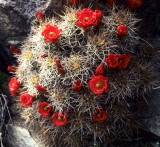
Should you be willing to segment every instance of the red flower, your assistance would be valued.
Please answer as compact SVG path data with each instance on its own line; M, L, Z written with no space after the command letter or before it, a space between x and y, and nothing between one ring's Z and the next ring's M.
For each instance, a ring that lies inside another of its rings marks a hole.
M97 68L95 72L97 74L95 75L99 75L103 76L105 71L102 64L100 64L98 68Z
M44 18L42 12L38 12L36 15L36 17L38 21L42 21Z
M126 68L131 58L131 56L123 54L121 55L117 55L118 61L118 67L117 65L118 70L122 70L122 69Z
M19 92L18 90L20 86L20 82L14 77L14 79L13 77L8 85L10 90L11 96L18 96Z
M56 60L57 71L61 74L64 74L65 72L65 71L62 66L59 60Z
M43 94L43 95L47 93L47 89L38 84L37 84L36 88L39 93Z
M105 120L107 119L107 111L103 110L96 109L94 112L94 115L93 120L98 122L101 123Z
M32 104L33 96L29 94L26 93L22 95L21 94L20 99L22 101L20 101L23 106L26 107L32 106Z
M38 107L39 107L39 111L38 111L41 115L43 117L47 117L48 116L50 111L51 111L52 108L51 107L48 103L44 102L42 103L40 103Z
M131 56L123 54L121 55L117 55L111 54L107 56L109 57L105 59L106 65L107 63L108 68L118 68L116 69L121 70L125 68L126 68L131 58Z
M50 42L54 43L58 43L58 38L62 36L62 34L60 34L62 31L62 29L59 29L59 31L57 25L55 25L53 26L48 24L47 26L46 24L46 28L42 33L42 34L45 38L45 43L52 43Z
M53 123L53 124L59 127L67 124L67 116L65 116L57 111L57 113L56 111L52 117Z
M85 31L92 28L92 26L96 25L95 24L96 18L94 14L93 10L89 10L85 8L82 12L78 12L77 15L77 17L79 21L77 22L76 23L77 26L80 27Z
M122 25L120 26L118 26L117 29L117 35L119 39L123 39L126 35L128 32L128 28L127 30L126 26Z
M108 68L116 68L118 64L118 59L116 55L112 54L108 55L108 58L105 59L106 65L107 63Z
M79 80L76 80L75 82L75 86L72 87L72 91L73 90L78 92L79 91L81 91L82 87L82 82L81 84Z
M77 26L81 28L85 31L92 28L94 26L96 26L100 24L102 17L102 12L97 10L94 12L92 11L94 10L89 10L85 8L82 12L78 12L77 15L77 17L79 21L77 22L76 23Z
M126 0L127 3L130 8L135 9L139 8L143 3L142 4L142 0Z
M10 46L10 50L13 51L11 52L19 55L21 54L21 50L17 49L16 49L12 46Z
M93 93L98 94L100 95L98 96L101 96L103 92L108 92L109 88L108 89L108 85L107 81L108 83L108 78L106 77L104 77L100 75L98 76L92 76L91 79L93 79L89 81L88 85L89 85L91 90L92 90Z
M9 71L7 72L16 72L16 68L11 66L8 66L7 70Z
M74 4L78 4L79 2L79 0L67 0L71 3Z
M109 4L112 8L113 4L117 4L117 0L106 0L108 4Z

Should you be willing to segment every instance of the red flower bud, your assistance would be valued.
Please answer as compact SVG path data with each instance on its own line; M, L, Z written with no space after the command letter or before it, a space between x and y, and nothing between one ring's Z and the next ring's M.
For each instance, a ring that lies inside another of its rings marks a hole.
M11 66L8 66L7 70L9 71L7 72L16 72L16 68Z
M11 49L12 53L14 53L18 55L22 54L21 53L21 50L17 49L16 49L12 46L10 46L10 51Z
M102 13L102 12L98 10L95 10L94 14L96 17L96 19L95 26L99 26L101 24L102 16L103 18Z
M43 12L38 12L36 15L36 17L39 22L43 20L44 18L43 14L41 13Z
M76 80L75 82L75 86L72 87L72 91L73 90L78 92L79 91L81 91L82 87L82 82L81 84L79 80Z
M64 74L65 72L65 71L62 66L59 60L56 60L57 71L61 74Z
M95 75L99 75L103 76L105 72L105 71L102 64L100 64L98 68L97 68L95 72L97 74Z
M117 1L119 0L106 0L106 1L112 8L113 4L117 4Z
M128 28L127 30L126 26L122 25L120 26L118 26L117 29L117 36L119 39L123 39L126 35L128 32Z
M39 59L38 64L41 65L43 60L47 55L45 54L41 54L39 57Z
M127 3L130 8L135 9L139 8L143 3L142 4L142 0L126 0Z
M79 0L68 0L68 2L71 2L69 3L76 5L74 4L79 4Z
M39 93L43 94L43 95L47 93L47 89L38 84L37 84L36 88Z

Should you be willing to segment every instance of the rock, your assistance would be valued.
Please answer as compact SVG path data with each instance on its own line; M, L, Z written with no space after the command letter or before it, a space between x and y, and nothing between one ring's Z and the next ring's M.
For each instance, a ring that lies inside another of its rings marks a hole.
M153 97L148 98L148 107L145 108L147 109L144 109L140 115L139 122L139 124L140 128L148 132L149 133L153 134L152 137L155 138L159 138L160 140L160 89L158 89L153 93L155 94L151 96Z
M39 10L40 12L43 5L44 5L47 0L0 0L0 4L6 4L10 6L15 10L19 12L20 14L21 15L26 18L30 18L35 15Z
M10 115L8 107L8 103L7 96L6 96L2 94L0 94L0 145L1 147L4 141L5 141L6 127L10 119Z
M0 35L1 33L0 40L0 51L1 49L0 56L1 56L0 61L0 68L1 70L6 72L7 66L11 65L15 63L12 52L9 50L9 46L12 45L16 47L17 47L20 45L21 41L23 41L29 32L30 30L30 26L28 22L27 24L27 19L20 15L19 12L12 7L7 4L1 4L0 2L0 16L1 14L0 21Z
M0 36L0 40L5 41L7 38L7 41L14 40L16 38L17 41L19 38L20 42L29 32L30 26L28 22L27 24L27 19L21 16L17 11L13 9L13 7L6 5L0 5L0 15L1 15L0 19L0 23L1 29L0 27L0 32L2 35ZM5 45L5 42L4 43Z
M153 87L154 89L155 90L151 92L147 99L148 107L145 108L140 115L140 128L141 128L147 132L152 134L154 134L149 136L153 136L151 137L156 138L160 139L160 86L156 86L158 87ZM153 44L156 56L156 64L153 66L156 67L156 73L160 73L160 60L159 56L160 42L160 37L158 34L153 41ZM155 79L160 81L159 74L157 75L155 75Z
M38 145L31 136L29 132L29 131L24 128L10 124L8 127L8 132L6 145L9 147L38 147Z
M55 14L55 12L59 14L62 14L65 8L65 6L74 6L71 4L66 0L48 0L44 6L42 7L44 8L42 8L45 13L46 16L53 16L51 15ZM98 0L80 0L81 2L80 6L81 4L85 9L85 7L87 8L91 6L92 6L93 10L95 7L95 10L98 6L96 2L98 2ZM101 2L99 4L103 2L101 0Z
M7 4L6 0L0 0L0 4L4 4L3 5Z
M59 14L61 14L64 8L64 7L67 3L67 1L65 0L48 0L44 6L43 5L43 10L46 16L48 17L49 16L53 16L51 15L55 14L55 12Z

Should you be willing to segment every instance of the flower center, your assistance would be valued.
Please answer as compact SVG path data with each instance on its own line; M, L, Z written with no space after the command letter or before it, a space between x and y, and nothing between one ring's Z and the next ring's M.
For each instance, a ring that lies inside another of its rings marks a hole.
M64 121L64 117L60 116L58 116L58 120L60 121Z
M55 62L55 60L50 58L50 60L49 58L47 64L48 62L48 66L53 66L53 65Z
M53 36L57 33L54 32L50 32L49 35Z
M26 102L27 102L27 99L23 100Z
M79 66L79 64L78 63L74 63L74 67L76 70Z
M105 41L106 40L99 37L98 38L97 45L103 45Z
M32 84L37 84L38 81L38 77L37 76L33 76L31 80Z
M111 59L110 57L110 62L115 63L116 63L116 60L113 56Z
M96 84L96 87L100 87L100 84Z
M104 83L101 81L97 81L96 85L95 85L97 89L102 89L104 87Z
M123 60L119 60L119 63L123 63Z
M45 112L47 112L49 108L47 107L49 106L45 106L44 109Z
M99 112L97 115L98 118L101 118L102 116L101 112L100 114Z
M32 53L30 52L29 52L24 56L28 59L30 59L32 57Z
M89 19L89 17L85 17L85 21L88 21Z

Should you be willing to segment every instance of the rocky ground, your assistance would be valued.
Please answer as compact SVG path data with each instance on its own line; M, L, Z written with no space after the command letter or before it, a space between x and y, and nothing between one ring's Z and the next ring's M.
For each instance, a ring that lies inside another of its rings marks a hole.
M9 76L7 72L7 66L12 65L15 61L13 55L9 49L9 46L12 45L18 48L25 39L27 35L30 31L31 22L35 19L35 15L38 11L42 11L44 13L48 16L53 14L53 10L56 12L61 12L62 9L66 2L67 1L61 0L4 0L0 0L0 44L0 69L7 77ZM35 142L31 136L28 130L15 124L11 120L9 124L6 128L9 118L9 115L7 107L7 100L11 99L9 96L8 92L2 91L8 96L1 95L0 107L4 109L0 109L0 114L6 114L6 117L3 115L0 116L0 121L2 125L0 125L0 143L2 147L2 140L6 141L8 147L35 147L39 144ZM142 32L142 37L145 38L150 39L154 46L156 50L160 50L160 0L155 0L151 1L149 0L144 2L144 5L137 11L137 16L143 20L143 23L141 24ZM151 140L153 139L156 147L159 139L160 141L160 89L156 89L147 100L148 105L140 115L139 126L141 129L149 134ZM85 2L86 6L90 2L96 6L96 2L93 0ZM7 127L8 135L6 135L4 139L4 134ZM4 121L2 122L2 117Z

